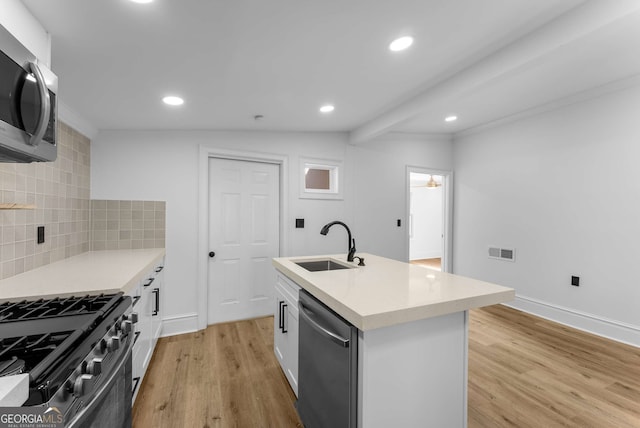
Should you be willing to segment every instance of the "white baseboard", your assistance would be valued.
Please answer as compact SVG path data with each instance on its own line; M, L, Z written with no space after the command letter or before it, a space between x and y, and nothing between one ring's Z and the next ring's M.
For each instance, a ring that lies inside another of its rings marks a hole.
M163 317L162 332L162 337L170 336L198 331L198 317L197 313L189 313L191 314L186 314L174 316Z
M516 296L515 300L505 305L522 311L590 333L633 346L640 348L640 326L636 326L563 307L524 296Z

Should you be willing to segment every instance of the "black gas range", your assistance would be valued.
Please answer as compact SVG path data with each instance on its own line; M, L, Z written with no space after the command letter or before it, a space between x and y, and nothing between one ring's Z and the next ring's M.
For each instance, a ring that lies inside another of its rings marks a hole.
M110 393L124 403L118 413L122 413L127 420L117 423L111 419L108 426L130 426L131 380L131 350L137 316L131 312L131 298L119 293L107 295L63 297L33 301L7 302L0 304L0 376L24 373L29 374L29 396L25 406L43 406L54 407L64 415L66 426L101 426L99 408L106 400L111 401Z

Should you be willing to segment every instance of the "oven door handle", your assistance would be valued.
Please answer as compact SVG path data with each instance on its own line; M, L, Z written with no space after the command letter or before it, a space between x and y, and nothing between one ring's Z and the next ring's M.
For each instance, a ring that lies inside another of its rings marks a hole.
M84 421L83 418L86 412L93 409L95 405L101 405L103 396L108 389L112 387L114 380L121 370L122 368L127 362L132 351L133 344L133 340L129 340L128 342L127 350L121 354L121 359L118 363L115 369L113 369L108 378L101 386L98 390L92 397L89 403L78 413L74 417L65 428L79 428L85 426L87 421Z
M47 129L49 122L51 103L49 92L47 88L46 83L41 71L35 62L30 62L29 67L35 78L38 89L40 101L40 115L37 127L31 136L29 142L30 146L38 146Z

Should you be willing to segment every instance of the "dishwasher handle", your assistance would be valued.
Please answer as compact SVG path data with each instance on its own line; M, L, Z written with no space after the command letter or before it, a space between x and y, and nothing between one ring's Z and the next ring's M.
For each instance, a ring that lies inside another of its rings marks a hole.
M302 302L299 301L300 313L310 325L312 327L317 331L325 336L337 344L345 348L349 347L350 340L346 339L331 331L325 328L319 324L311 318L310 314L314 313L307 308L306 308Z

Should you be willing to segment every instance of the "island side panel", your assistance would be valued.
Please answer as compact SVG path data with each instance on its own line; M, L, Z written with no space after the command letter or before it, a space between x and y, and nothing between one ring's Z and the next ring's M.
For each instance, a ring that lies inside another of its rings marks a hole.
M395 426L402 427L448 427L455 428L467 426L467 363L468 315L466 311L363 332L359 331L358 427L374 428Z

